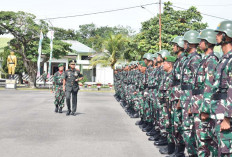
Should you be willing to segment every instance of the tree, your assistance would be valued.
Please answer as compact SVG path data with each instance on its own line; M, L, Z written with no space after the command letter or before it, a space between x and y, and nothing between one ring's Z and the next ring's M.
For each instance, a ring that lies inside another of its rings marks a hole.
M183 36L186 31L191 30L195 30L199 31L206 28L207 27L207 23L203 23L201 22L202 18L201 13L197 11L196 7L191 7L187 10L174 10L172 7L172 3L168 2L164 4L163 13L161 14L162 26L162 49L172 50L170 43L174 37L179 36ZM152 53L160 51L159 50L159 18L158 20L159 15L158 15L149 20L142 23L142 28L140 33L136 35L136 37L131 41L130 45L134 45L135 46L129 48L127 51L131 53L128 57L127 59L134 59L134 55L140 54L140 55L139 59L144 53L148 52Z
M91 60L91 65L96 66L97 64L101 64L103 66L110 66L113 70L116 63L119 59L123 59L124 53L125 48L126 50L126 45L125 43L127 39L126 38L126 37L121 34L116 34L118 35L109 35L109 37L103 42L102 46L102 50L94 56Z
M0 14L0 34L11 34L15 37L8 43L8 49L15 52L19 55L23 62L23 66L25 67L26 72L29 76L30 80L30 87L36 87L37 60L38 54L38 48L39 36L41 29L45 35L48 32L49 28L48 24L44 21L35 22L36 17L32 14L23 12L1 11ZM65 55L69 51L71 51L70 47L71 45L58 40L54 40L53 53L53 58L58 58ZM48 38L44 38L42 46L42 52L45 56L43 59L42 64L48 61L49 57L50 49L50 42Z
M51 28L54 30L54 35L57 41L58 40L77 40L81 42L82 42L82 40L80 32L72 29L68 29L68 30L61 28L55 27Z

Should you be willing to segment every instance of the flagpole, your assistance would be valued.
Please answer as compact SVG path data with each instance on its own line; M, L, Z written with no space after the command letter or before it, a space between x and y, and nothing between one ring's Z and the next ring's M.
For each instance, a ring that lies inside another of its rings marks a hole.
M51 65L52 55L53 49L53 45L54 31L50 30L52 31L49 31L47 35L50 39L50 54L49 65L48 76L46 77L50 78L51 74ZM49 90L50 88L50 82L49 84Z
M39 45L38 49L38 53L37 66L37 77L41 76L40 75L40 63L42 50L42 46L43 36L42 30L41 29L40 36Z

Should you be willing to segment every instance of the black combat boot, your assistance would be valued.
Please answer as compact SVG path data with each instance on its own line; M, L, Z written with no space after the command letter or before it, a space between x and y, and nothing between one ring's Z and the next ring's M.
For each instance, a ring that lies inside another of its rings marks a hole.
M59 113L62 113L62 107L59 108Z
M160 148L159 152L162 154L172 154L175 150L175 143L168 143L168 145L163 148Z
M184 150L185 152L185 145L176 145L175 152L168 157L185 157Z
M141 130L144 132L148 132L152 130L153 129L153 125L150 121L150 123L148 123L147 127Z
M167 135L165 134L163 134L159 139L157 142L155 139L154 145L159 146L164 146L168 144Z
M142 125L144 122L142 118L140 118L142 119L138 121L134 124L137 125Z
M141 125L138 126L142 129L146 127L147 127L148 123L146 121Z
M153 136L159 133L160 133L160 131L155 129L155 126L151 131L146 133L147 136Z
M68 110L66 114L66 116L69 116L71 112L71 110Z
M58 111L58 105L56 105L55 110L56 114Z
M139 118L139 113L137 112L135 112L132 118Z

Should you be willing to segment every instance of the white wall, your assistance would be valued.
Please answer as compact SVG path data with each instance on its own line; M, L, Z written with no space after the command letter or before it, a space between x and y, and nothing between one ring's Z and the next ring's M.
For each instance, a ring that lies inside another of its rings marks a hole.
M103 84L107 84L109 83L113 84L113 69L112 71L111 67L102 67L99 65L97 65L96 68L96 80L97 84L99 82Z

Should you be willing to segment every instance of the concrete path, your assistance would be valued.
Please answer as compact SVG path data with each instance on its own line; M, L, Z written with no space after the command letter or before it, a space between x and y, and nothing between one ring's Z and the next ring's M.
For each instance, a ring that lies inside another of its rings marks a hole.
M75 157L157 157L164 156L159 153L157 148L152 143L147 140L149 138L135 125L136 119L130 119L113 96L113 93L99 92L80 92L78 95L78 116L66 116L65 113L60 114L54 113L53 94L47 91L33 91L11 90L0 90L0 157ZM66 106L64 111L66 112Z

